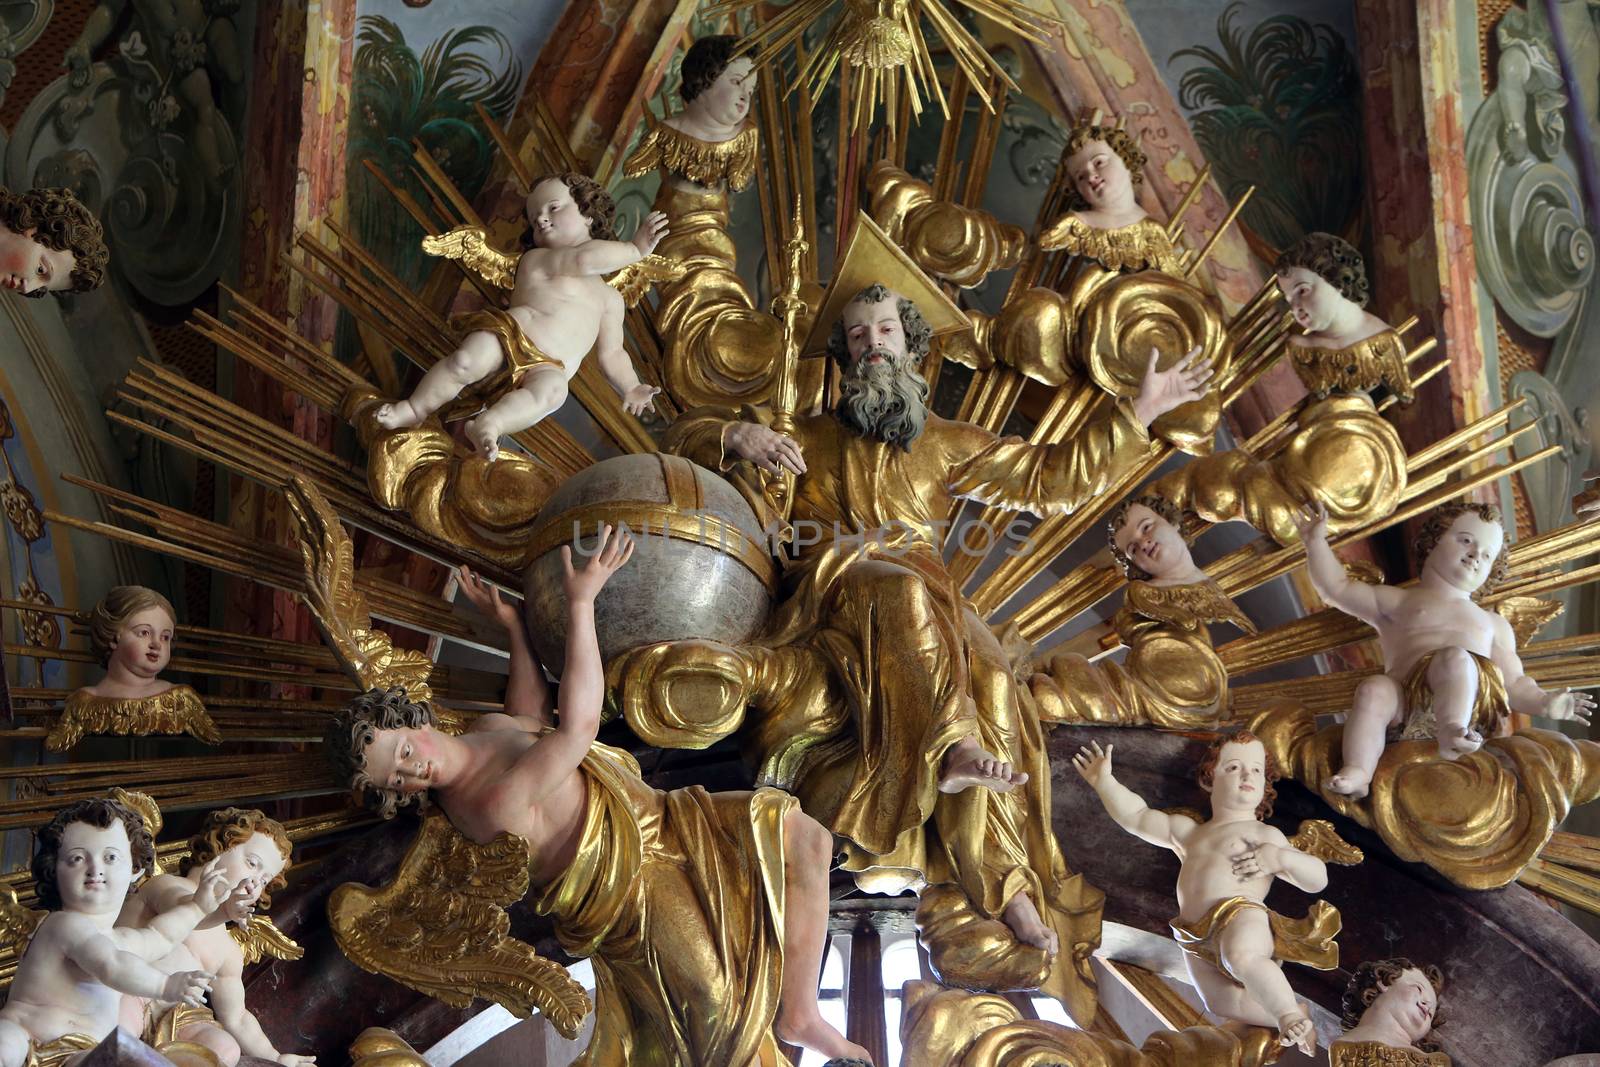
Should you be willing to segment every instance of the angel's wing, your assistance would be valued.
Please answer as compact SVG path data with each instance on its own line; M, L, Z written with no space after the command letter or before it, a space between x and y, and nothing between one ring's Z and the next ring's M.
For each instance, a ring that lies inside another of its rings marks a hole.
M228 926L229 933L240 947L245 965L251 965L268 956L290 961L301 959L305 953L305 949L277 928L269 916L257 915L252 917L247 927L232 925Z
M367 603L355 586L352 543L340 524L337 513L311 482L297 474L285 492L297 527L305 575L302 596L342 667L364 689L403 687L412 701L430 701L432 696L427 681L434 663L420 651L394 649L388 635L372 628Z
M125 790L119 787L115 787L110 790L109 798L138 813L150 834L152 841L156 839L163 827L164 821L159 805L152 796L142 792ZM148 877L153 877L162 873L158 854L156 859L152 861L151 871L146 872Z
M573 1038L592 1006L582 987L561 966L538 955L530 945L512 938L505 907L528 892L528 846L514 835L502 834L488 845L478 846L457 832L441 813L427 816L392 882L377 889L353 882L340 886L332 895L327 909L336 940L345 955L363 969L384 975L453 1006L466 1007L475 996L490 999L524 1019L535 1008L544 1013L562 1034Z
M14 958L20 958L33 934L48 912L44 910L30 908L20 903L14 887L0 887L0 950L9 949Z
M508 290L514 286L519 257L500 252L488 243L486 232L481 226L459 226L442 235L432 235L422 238L422 248L428 254L455 260L493 286Z
M1325 861L1341 865L1353 865L1362 862L1365 856L1362 850L1343 840L1329 821L1318 819L1302 820L1297 834L1289 838L1289 844L1298 850Z
M647 293L652 285L664 281L677 281L686 273L687 267L680 259L651 253L637 262L611 275L606 281L621 293L628 308L636 306Z
M1558 600L1523 595L1506 597L1495 606L1495 610L1509 622L1519 647L1527 643L1545 626L1563 613L1565 604Z

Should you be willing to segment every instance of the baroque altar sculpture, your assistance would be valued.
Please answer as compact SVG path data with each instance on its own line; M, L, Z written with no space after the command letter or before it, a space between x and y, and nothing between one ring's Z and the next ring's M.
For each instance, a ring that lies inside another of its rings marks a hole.
M1451 1067L1451 1060L1428 1039L1431 1031L1442 1022L1439 1000L1445 982L1438 967L1417 965L1405 957L1363 963L1354 969L1342 1000L1344 1033L1329 1048L1330 1067Z
M611 229L616 208L608 193L588 177L571 173L546 176L535 181L526 198L525 252L515 263L485 247L482 229L469 228L423 242L427 250L459 259L474 269L491 268L491 281L510 290L508 308L492 307L458 316L451 324L461 341L453 353L430 368L407 399L379 407L375 421L385 430L410 429L491 375L486 409L468 419L464 431L478 453L490 461L498 457L500 436L525 430L551 414L567 400L569 382L592 347L599 349L599 365L631 414L643 414L659 389L641 382L622 343L624 297L599 277L639 268L667 232L666 217L658 212L647 217L630 243L616 240Z
M1315 901L1306 917L1292 920L1267 908L1264 901L1276 877L1308 893L1319 893L1327 884L1326 862L1359 863L1362 854L1338 839L1329 824L1310 821L1293 841L1262 820L1272 812L1278 772L1265 745L1247 732L1217 738L1197 774L1201 785L1211 796L1211 817L1204 821L1183 813L1155 811L1113 777L1111 748L1084 748L1073 760L1081 776L1096 790L1109 815L1124 829L1150 843L1173 850L1182 861L1177 888L1179 913L1171 925L1192 981L1210 1012L1256 1026L1277 1027L1283 1045L1297 1045L1309 1056L1315 1047L1315 1033L1307 1006L1299 1001L1280 970L1284 960L1327 970L1338 966L1339 912L1323 901Z
M100 221L68 189L40 188L15 193L0 186L0 287L31 297L42 297L48 293L81 293L95 289L103 282L109 258Z
M63 712L45 740L47 749L65 752L87 734L146 735L154 733L185 733L213 745L223 740L197 692L189 686L164 681L160 675L170 662L177 615L169 601L156 591L138 586L118 586L109 591L96 605L89 617L91 651L106 669L106 676L98 683L75 691L68 697Z
M864 1053L821 1019L814 986L826 923L829 835L777 790L711 794L697 786L665 793L645 785L631 756L596 742L604 680L594 629L593 596L632 553L632 541L603 528L594 558L576 569L566 548L569 621L557 726L548 721L550 698L521 630L522 618L467 574L469 594L513 633L507 713L479 716L464 733L444 732L428 701L427 661L395 652L368 625L351 585L351 546L325 500L302 482L291 497L306 563L307 600L345 668L369 689L330 726L329 749L343 777L385 815L428 794L443 813L429 816L391 885L377 889L347 884L330 900L330 918L341 946L352 960L453 1003L484 994L525 1013L535 1005L570 1036L590 1004L564 970L508 937L502 906L533 890L539 911L553 916L567 951L594 959L598 985L596 1030L583 1063L664 1067L686 1063L779 1063L774 1034L834 1056ZM410 934L431 914L420 944Z

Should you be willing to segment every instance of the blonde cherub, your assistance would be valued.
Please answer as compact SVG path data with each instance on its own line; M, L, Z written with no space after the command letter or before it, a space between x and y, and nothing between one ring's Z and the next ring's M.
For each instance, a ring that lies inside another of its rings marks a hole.
M478 382L504 368L513 385L464 425L467 438L485 459L497 458L499 437L528 428L556 411L568 399L568 384L591 349L598 347L600 368L632 415L645 412L659 389L642 383L623 346L624 297L601 276L624 270L647 258L668 231L664 213L648 214L631 241L616 241L612 229L616 204L602 186L581 174L548 174L534 183L524 205L528 225L523 237L525 251L515 265L508 308L489 308L457 317L452 324L460 336L459 348L429 369L408 399L381 405L375 418L384 429L412 428ZM497 270L502 256L483 247L483 231L465 227L423 243L426 250L464 260L474 270L488 263Z
M199 871L193 890L173 899L140 930L117 924L132 882L154 864L154 845L144 819L128 807L112 799L88 799L65 807L37 834L32 870L40 903L48 912L33 932L0 1015L0 1066L21 1067L35 1054L41 1063L63 1063L75 1052L91 1049L117 1026L123 993L199 1006L215 976L200 969L168 971L155 965L222 904L230 889L226 874L212 864Z
M1209 820L1155 810L1112 776L1112 747L1085 746L1073 759L1078 772L1096 791L1112 819L1135 836L1176 853L1182 865L1177 884L1178 916L1171 924L1193 982L1210 1012L1249 1024L1278 1028L1281 1042L1312 1054L1316 1036L1306 1005L1298 1000L1280 968L1283 959L1327 970L1337 965L1338 951L1332 939L1341 925L1337 911L1322 901L1315 902L1305 920L1290 920L1268 909L1263 902L1277 878L1313 894L1327 886L1326 862L1307 848L1353 863L1360 853L1338 841L1339 849L1327 849L1332 827L1310 822L1292 842L1278 829L1262 821L1272 810L1277 769L1261 741L1245 731L1217 739L1200 767L1199 782L1210 794L1212 814Z
M1439 754L1451 760L1477 750L1487 736L1504 730L1511 711L1588 724L1595 700L1586 693L1542 689L1524 670L1509 621L1475 603L1475 596L1492 588L1506 570L1506 558L1501 513L1492 504L1450 503L1437 508L1427 518L1414 544L1422 574L1414 586L1404 588L1353 581L1327 542L1327 512L1320 504L1307 507L1295 520L1306 549L1311 584L1326 603L1371 625L1378 633L1386 673L1366 678L1357 689L1343 733L1343 768L1326 783L1329 791L1358 798L1365 796L1385 744L1391 739L1436 738Z

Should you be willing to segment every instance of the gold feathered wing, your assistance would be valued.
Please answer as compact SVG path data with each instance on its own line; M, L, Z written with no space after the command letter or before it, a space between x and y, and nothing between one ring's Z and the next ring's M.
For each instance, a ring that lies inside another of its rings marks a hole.
M34 909L20 903L13 887L0 887L0 949L10 948L14 960L20 958L27 944L48 912L42 909Z
M502 833L487 845L476 845L455 830L441 813L428 815L392 881L379 889L351 882L339 887L329 899L329 916L336 940L345 955L362 968L386 976L453 1006L465 1007L476 997L488 998L524 1019L538 1008L565 1037L573 1038L592 1006L584 990L563 967L538 955L532 947L511 937L505 906L520 899L528 891L528 847L520 838Z
M268 956L287 961L301 960L305 953L304 948L281 931L267 915L252 916L248 926L229 925L228 931L241 950L245 966L251 965Z
M619 291L628 307L634 307L643 299L653 285L663 281L675 281L681 279L687 271L687 266L680 259L651 253L635 263L607 277L608 283Z
M395 650L387 634L372 628L370 615L364 596L356 589L352 543L340 524L337 513L311 482L296 474L286 491L289 507L297 525L304 569L303 597L325 639L346 672L364 689L403 687L412 700L428 701L433 698L427 682L434 663L424 654L411 650Z
M508 290L514 286L519 257L501 252L489 244L485 230L481 227L465 225L454 228L445 234L425 236L422 241L422 248L428 254L457 261L463 268L471 271L493 286Z
M1343 840L1329 821L1320 819L1302 820L1297 834L1288 839L1290 845L1300 851L1327 862L1343 865L1355 865L1365 860L1363 851Z
M584 991L560 965L539 956L531 946L512 938L504 906L521 899L528 889L528 847L521 839L503 833L487 846L476 845L454 829L442 814L428 815L390 884L376 888L356 883L343 884L329 898L328 913L337 944L354 963L452 1005L464 1007L480 995L525 1018L537 1007L565 1035L573 1038L591 1005ZM301 542L305 576L304 596L337 659L366 688L403 685L412 699L432 699L425 681L432 663L418 653L396 653L385 635L371 630L366 605L354 587L353 548L332 507L311 484L296 476L287 493Z

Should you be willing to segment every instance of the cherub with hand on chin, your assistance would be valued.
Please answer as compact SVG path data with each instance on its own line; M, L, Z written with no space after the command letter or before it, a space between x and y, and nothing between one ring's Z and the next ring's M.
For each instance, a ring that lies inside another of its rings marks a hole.
M1097 792L1109 815L1124 829L1150 843L1172 850L1181 862L1176 891L1179 915L1170 923L1193 982L1209 1012L1249 1024L1277 1028L1283 1045L1296 1045L1309 1056L1315 1048L1315 1032L1307 1007L1297 999L1280 966L1284 959L1326 970L1337 965L1338 951L1332 939L1341 925L1337 911L1322 901L1315 902L1305 920L1291 920L1272 911L1263 903L1277 878L1313 894L1327 886L1326 861L1297 847L1279 830L1261 820L1271 812L1277 770L1261 741L1245 731L1217 739L1200 767L1199 782L1210 794L1212 814L1209 820L1155 810L1112 776L1112 747L1086 746L1074 758L1074 767Z
M1329 791L1358 798L1365 796L1387 740L1435 738L1440 755L1451 760L1475 751L1507 722L1511 712L1589 723L1595 700L1586 693L1543 689L1524 670L1509 621L1477 604L1475 598L1493 587L1506 569L1504 534L1499 509L1487 504L1455 503L1439 506L1426 520L1414 546L1422 571L1416 585L1404 588L1353 581L1327 542L1327 511L1322 505L1308 506L1295 521L1307 551L1308 570L1314 588L1326 603L1371 625L1378 633L1386 673L1365 679L1357 689L1343 735L1343 768L1326 783Z
M484 459L497 458L500 437L529 428L556 411L567 399L570 381L591 349L598 347L600 370L622 397L624 409L635 415L645 413L659 389L642 383L623 346L624 298L602 276L628 268L649 256L668 231L666 217L658 211L647 216L630 242L613 239L615 204L603 186L579 174L548 175L534 183L526 201L525 253L518 260L507 309L489 308L457 317L451 325L462 335L458 349L428 370L408 399L380 406L375 420L385 429L412 428L476 383L505 368L513 385L464 426L467 438ZM455 247L474 238L481 243L483 232L463 230L424 242L425 248L473 263L478 249Z

